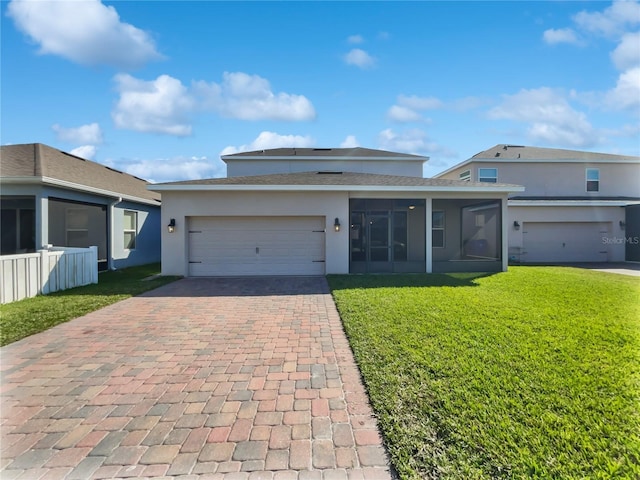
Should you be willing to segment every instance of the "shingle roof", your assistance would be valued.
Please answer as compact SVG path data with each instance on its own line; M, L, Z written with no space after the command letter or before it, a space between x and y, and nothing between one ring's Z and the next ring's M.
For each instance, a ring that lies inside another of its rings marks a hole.
M475 187L514 187L514 185L490 183L473 182L404 176L346 172L304 172L298 173L274 174L206 179L163 183L151 186L150 188L166 186L225 186L229 185L246 186L343 186L400 187L458 187L462 188Z
M281 148L260 150L245 152L222 156L222 160L232 159L237 160L252 158L269 158L267 159L294 157L302 158L307 157L321 158L326 157L342 157L346 159L397 159L421 161L425 162L428 158L423 156L357 147L352 148Z
M146 181L103 165L76 156L39 143L30 144L8 145L0 147L0 178L15 177L26 177L47 178L115 193L121 196L137 198L160 203L160 194L148 190Z
M589 152L552 148L535 147L503 144L499 144L489 149L473 155L472 159L505 159L538 160L550 160L554 161L571 160L580 160L597 162L606 161L636 161L640 162L640 157Z

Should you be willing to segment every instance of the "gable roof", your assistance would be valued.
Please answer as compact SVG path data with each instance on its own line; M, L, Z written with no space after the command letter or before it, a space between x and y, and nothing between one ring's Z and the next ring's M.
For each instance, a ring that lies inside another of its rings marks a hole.
M590 162L618 162L625 161L640 162L640 157L600 153L581 151L551 148L524 146L504 144L499 144L489 149L478 153L470 159L478 159L505 160L505 159L526 161L529 160L543 160L563 162L568 160Z
M310 172L231 177L163 183L149 186L150 189L157 191L195 191L199 190L222 191L238 190L305 191L309 190L322 191L376 190L399 191L487 191L506 192L523 191L524 187L506 184L473 182L405 176L386 175L365 173L316 171Z
M38 181L69 189L87 191L101 195L124 198L129 200L158 205L160 204L160 195L147 189L148 182L142 179L39 143L28 144L8 145L0 147L0 179L4 182L12 182L16 183L34 181Z
M498 144L491 148L478 153L472 157L445 170L435 175L434 178L438 178L464 167L473 162L484 163L598 163L640 163L640 157L570 150L561 149L502 144Z
M322 159L365 160L369 161L374 160L397 160L426 162L430 158L422 156L359 147L349 148L299 148L280 148L260 150L239 153L221 156L223 161L232 160L253 160L282 158L302 160L312 159L317 160Z

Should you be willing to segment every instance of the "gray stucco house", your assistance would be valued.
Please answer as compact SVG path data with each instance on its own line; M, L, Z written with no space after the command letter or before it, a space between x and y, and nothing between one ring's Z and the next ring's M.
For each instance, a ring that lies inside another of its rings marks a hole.
M515 192L508 197L507 220L509 226L509 258L516 263L555 263L640 261L640 157L550 148L499 144L475 155L471 158L435 176L435 178L470 182L515 183L525 186L525 192Z
M0 247L2 255L33 252L48 245L63 247L79 247L98 246L98 270L128 267L160 261L160 195L147 189L147 181L39 143L0 146L0 176L1 236Z
M398 273L419 272L502 271L507 269L507 235L506 210L508 194L525 190L517 185L423 178L423 165L428 157L362 148L280 148L221 156L227 167L228 177L149 185L150 190L162 193L162 224L172 228L162 228L162 273L166 275L203 276L251 275L313 275L355 273Z

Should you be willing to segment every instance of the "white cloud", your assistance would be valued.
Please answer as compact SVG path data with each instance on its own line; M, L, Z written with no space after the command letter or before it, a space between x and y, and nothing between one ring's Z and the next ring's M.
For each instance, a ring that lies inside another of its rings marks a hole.
M640 65L640 32L636 32L634 33L628 33L623 35L619 44L611 54L611 57L614 63L619 70L625 70Z
M577 34L573 29L569 28L563 28L561 29L550 29L546 30L543 34L543 40L550 45L554 45L564 43L572 44L577 45L581 45L582 43Z
M640 114L640 66L639 66L622 73L619 78L615 87L604 95L604 99L605 107L612 110L627 110Z
M112 160L108 160L104 163L112 167L143 179L153 183L223 177L226 173L226 165L219 159L211 160L204 156L178 156L170 158L144 159L123 159L116 161Z
M354 135L348 135L340 144L340 148L351 148L360 147L359 143Z
M58 55L80 64L87 65L105 64L121 68L131 68L138 67L149 61L164 58L157 51L153 40L148 33L120 20L118 13L113 6L105 6L98 0L68 1L46 1L12 0L7 7L7 15L13 19L17 27L39 45L39 53Z
M120 97L112 114L115 125L120 128L144 132L160 133L178 136L186 136L191 134L191 126L185 122L187 115L194 107L194 101L187 89L180 81L167 75L162 75L152 81L139 80L127 74L118 74L114 78Z
M201 100L201 108L209 110L213 110L225 117L246 120L263 120L300 121L311 120L315 118L316 112L311 102L305 96L280 92L274 93L268 80L256 75L251 75L241 72L224 72L222 84L199 81L193 83L193 91Z
M362 69L370 68L374 66L376 59L363 50L355 48L350 51L344 56L344 61L349 65L353 65L358 67Z
M390 39L390 35L389 33L385 31L381 31L380 33L379 31L377 38L380 40L386 40Z
M387 118L393 121L402 123L422 121L425 120L419 112L422 111L441 108L444 106L443 102L434 97L419 97L415 95L409 96L399 95L397 99L397 104L392 106L387 112Z
M103 133L98 123L90 123L92 124L83 125L79 127L71 128L66 128L54 123L52 127L53 131L55 132L58 140L75 144L101 144L103 141Z
M291 135L281 135L274 132L262 131L255 140L248 144L237 146L226 146L219 155L228 155L242 152L278 148L295 148L293 147L304 148L311 147L315 144L315 140L309 136Z
M403 132L395 132L391 129L385 129L378 134L378 143L380 149L420 155L428 155L435 154L444 157L452 157L456 156L455 152L430 140L426 132L420 129L410 129ZM432 161L432 165L437 165L438 161L434 164Z
M422 115L414 110L407 107L396 105L391 106L387 113L387 118L392 121L403 123L410 122L416 122L422 120Z
M562 92L546 87L536 89L524 90L512 95L504 95L502 103L490 110L488 115L490 119L505 119L528 124L527 134L534 141L552 145L576 147L585 147L593 145L598 142L596 132L587 119L585 114L573 109Z
M424 110L437 109L443 107L443 102L435 97L419 97L415 95L409 96L399 95L397 100L400 105L417 110Z
M347 42L351 44L359 44L364 43L364 38L360 35L352 35L347 38Z
M590 12L584 11L580 12L573 17L574 22L582 29L591 33L608 37L615 37L620 35L624 32L626 28L640 24L640 4L636 1L615 1L602 12Z
M69 153L84 159L93 160L95 156L97 150L96 146L92 145L84 145L71 150Z

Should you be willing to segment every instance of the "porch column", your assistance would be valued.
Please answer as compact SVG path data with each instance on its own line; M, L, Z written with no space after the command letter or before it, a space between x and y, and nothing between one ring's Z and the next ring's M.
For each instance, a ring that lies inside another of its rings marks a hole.
M426 256L425 254L426 262L426 273L432 273L432 252L433 254L432 243L432 198L427 198L425 203L426 203L425 213L426 215L425 223L426 227Z
M36 194L35 201L35 247L37 251L45 247L49 243L48 220L48 205L49 207L48 197L39 192Z
M507 212L508 204L508 200L506 194L501 201L501 212L502 234L502 271L507 271L508 267L508 254L509 250L508 245L508 233L509 225Z

